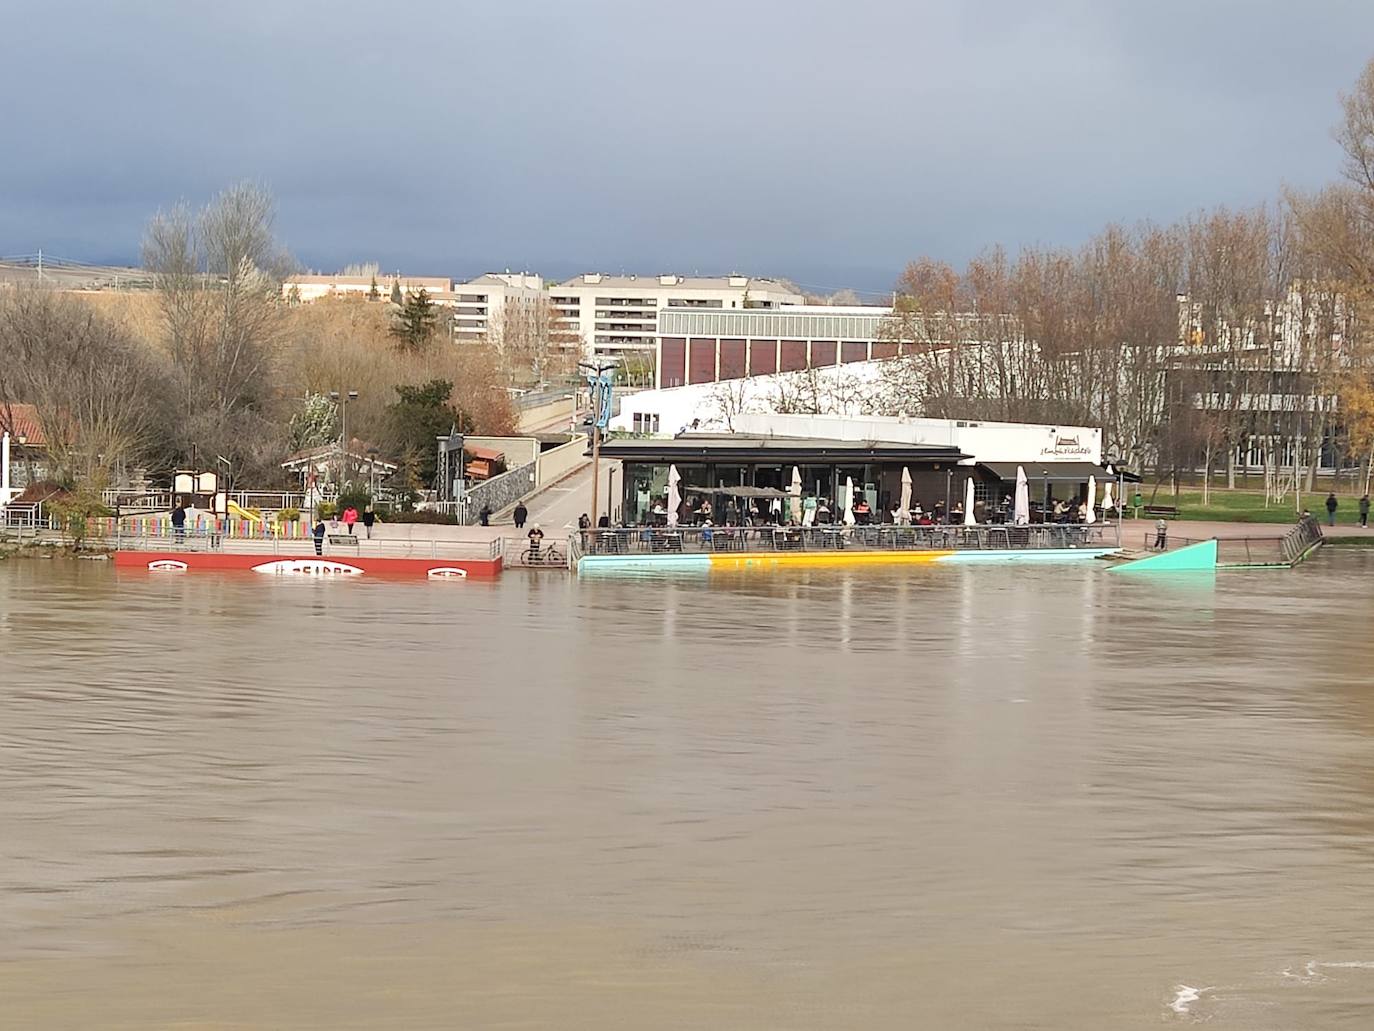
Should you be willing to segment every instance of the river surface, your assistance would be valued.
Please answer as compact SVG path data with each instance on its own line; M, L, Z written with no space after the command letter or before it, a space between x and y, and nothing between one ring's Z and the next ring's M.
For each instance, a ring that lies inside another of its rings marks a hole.
M1109 577L1101 567L928 567L878 572L579 582L557 573L509 573L497 583L279 580L263 577L126 573L99 563L9 560L0 573L0 1028L819 1028L1128 1029L1205 1023L1212 1029L1367 1029L1374 1024L1374 555L1326 552L1298 570L1177 579Z

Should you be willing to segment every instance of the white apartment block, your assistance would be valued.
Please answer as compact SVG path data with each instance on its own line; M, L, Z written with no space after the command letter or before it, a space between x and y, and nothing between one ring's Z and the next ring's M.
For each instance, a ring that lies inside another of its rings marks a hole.
M508 270L502 273L488 273L466 282L454 284L451 293L434 298L439 302L453 307L452 335L455 341L472 342L499 337L504 312L508 305L534 306L545 295L543 277L529 273L513 273Z
M351 296L366 296L375 285L381 300L389 299L393 284L399 282L403 293L424 289L432 296L447 294L452 290L452 281L444 277L405 276L398 273L379 273L375 277L369 276L323 275L305 274L289 277L282 284L283 299L311 302L328 297Z
M614 358L632 352L652 354L657 345L659 309L714 310L770 309L787 304L803 304L805 297L776 280L734 275L726 277L687 277L673 274L647 277L588 273L550 287L550 302L564 329L579 336L587 356Z

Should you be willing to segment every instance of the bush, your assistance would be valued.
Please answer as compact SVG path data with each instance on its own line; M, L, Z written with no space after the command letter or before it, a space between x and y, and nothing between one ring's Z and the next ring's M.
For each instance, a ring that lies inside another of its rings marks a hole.
M335 502L322 501L316 505L315 511L317 518L326 520L333 518L339 511L338 507Z
M297 508L285 508L277 512L276 520L278 524L287 524L299 521L300 517L300 510Z
M50 499L47 503L49 510L58 520L65 534L70 537L74 548L79 549L83 546L89 530L88 521L95 518L107 518L113 515L113 511L103 505L97 496L87 493L77 493L61 499Z
M459 519L454 515L433 511L394 511L387 514L385 521L392 523L430 524L443 525L457 525Z
M352 505L361 515L367 505L372 503L371 495L365 491L349 488L341 492L336 503L336 511L341 513Z

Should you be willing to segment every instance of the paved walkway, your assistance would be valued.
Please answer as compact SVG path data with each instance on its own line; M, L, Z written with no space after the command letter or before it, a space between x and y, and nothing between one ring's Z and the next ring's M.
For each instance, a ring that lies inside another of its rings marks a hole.
M1188 520L1169 520L1169 537L1174 538L1205 540L1215 537L1225 539L1246 538L1275 538L1284 536L1296 523L1296 519L1291 523L1253 523ZM1143 517L1138 520L1126 519L1123 527L1122 544L1128 547L1138 547L1146 534L1153 536L1155 520ZM1348 517L1335 527L1328 526L1324 519L1319 520L1323 534L1328 537L1345 536L1358 536L1374 533L1374 529L1364 529Z

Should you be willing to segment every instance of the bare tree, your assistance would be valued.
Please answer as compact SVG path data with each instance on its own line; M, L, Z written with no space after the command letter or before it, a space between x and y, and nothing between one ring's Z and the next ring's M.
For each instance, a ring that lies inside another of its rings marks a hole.
M145 267L153 274L161 302L168 350L173 361L179 393L178 422L186 444L211 442L197 439L210 427L229 427L241 413L260 410L271 397L271 367L282 335L283 309L278 286L290 263L273 237L274 206L270 195L258 185L246 183L231 187L198 212L183 203L156 215L147 229L143 250ZM214 444L235 453L233 432Z
M580 348L580 336L567 328L565 320L552 305L546 294L529 299L508 298L504 304L490 341L501 351L513 375L541 382L551 377L567 376L575 371Z
M54 478L74 486L102 487L118 477L129 464L154 460L162 440L166 401L164 369L119 326L64 294L40 289L19 289L7 293L0 302L0 423L5 421L14 403L33 404L43 430L48 464Z

